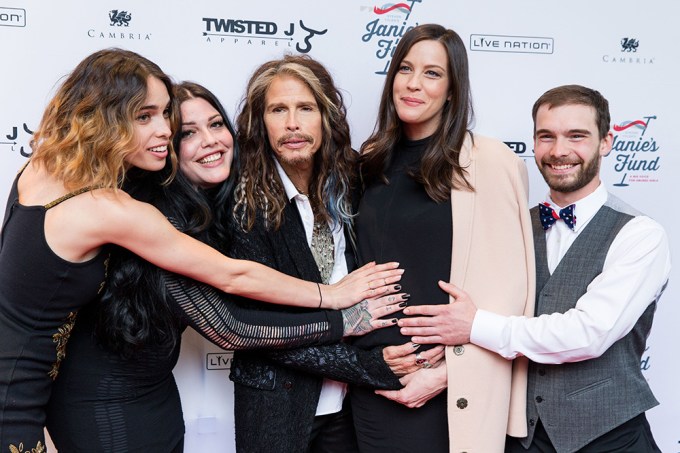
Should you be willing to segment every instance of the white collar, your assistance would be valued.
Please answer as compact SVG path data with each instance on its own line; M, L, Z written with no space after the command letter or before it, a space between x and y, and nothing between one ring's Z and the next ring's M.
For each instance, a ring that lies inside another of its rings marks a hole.
M279 162L278 159L274 158L274 162L278 173L284 187L285 192L287 197L289 201L299 197L304 197L304 200L308 198L306 195L299 192Z

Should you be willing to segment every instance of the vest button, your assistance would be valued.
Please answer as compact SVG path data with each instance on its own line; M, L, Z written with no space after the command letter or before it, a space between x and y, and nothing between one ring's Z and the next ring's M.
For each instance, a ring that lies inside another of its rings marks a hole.
M542 368L538 370L538 374L541 376L544 376L546 373L545 369L542 369Z
M467 399L463 398L459 398L456 402L457 407L460 409L464 409L468 406L468 402Z
M537 403L541 403L543 400L544 399L540 396L537 396L535 399L535 400Z
M465 350L464 346L460 345L456 345L458 346L454 346L453 351L455 355L459 356L463 355Z
M532 426L536 425L535 424L535 420L534 419L530 419L529 421L529 425Z
M285 381L283 384L283 388L287 390L289 390L293 387L293 383L290 381Z

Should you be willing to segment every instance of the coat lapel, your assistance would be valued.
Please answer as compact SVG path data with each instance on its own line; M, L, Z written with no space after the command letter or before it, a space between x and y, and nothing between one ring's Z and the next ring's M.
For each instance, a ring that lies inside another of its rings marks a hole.
M305 231L297 207L294 202L289 202L284 210L284 217L281 227L278 231L282 247L285 247L297 271L299 278L309 281L317 282L321 282L321 277L317 266L306 239Z

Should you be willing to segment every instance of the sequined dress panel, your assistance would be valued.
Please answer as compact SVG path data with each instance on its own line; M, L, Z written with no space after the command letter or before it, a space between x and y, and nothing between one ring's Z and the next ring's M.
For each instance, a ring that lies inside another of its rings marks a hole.
M50 396L52 382L56 377L78 309L96 297L105 275L105 254L101 253L91 260L81 263L68 262L54 254L47 243L44 233L44 223L47 210L44 206L22 206L18 200L17 180L15 180L10 193L0 237L0 453L16 451L38 453L45 451L43 433L46 406Z

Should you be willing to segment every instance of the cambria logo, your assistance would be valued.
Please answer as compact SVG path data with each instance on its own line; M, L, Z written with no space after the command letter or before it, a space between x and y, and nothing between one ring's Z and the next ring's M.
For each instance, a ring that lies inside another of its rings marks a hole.
M624 37L621 41L621 48L622 46L621 52L637 52L637 49L639 45L639 41L637 39Z
M106 30L91 28L86 31L89 38L118 41L127 41L131 40L142 41L151 41L151 33L141 32L135 30L131 27L132 13L126 10L121 10L116 9L108 11L109 26L116 30L110 28Z
M644 55L640 56L638 50L640 44L638 39L628 37L624 37L619 40L620 48L620 54L604 54L602 57L602 62L606 63L623 64L648 65L655 63L655 56ZM620 55L623 53L629 55ZM632 55L634 52L636 55Z
M131 19L131 14L126 11L111 10L109 13L109 17L111 21L110 26L123 26L128 27Z

